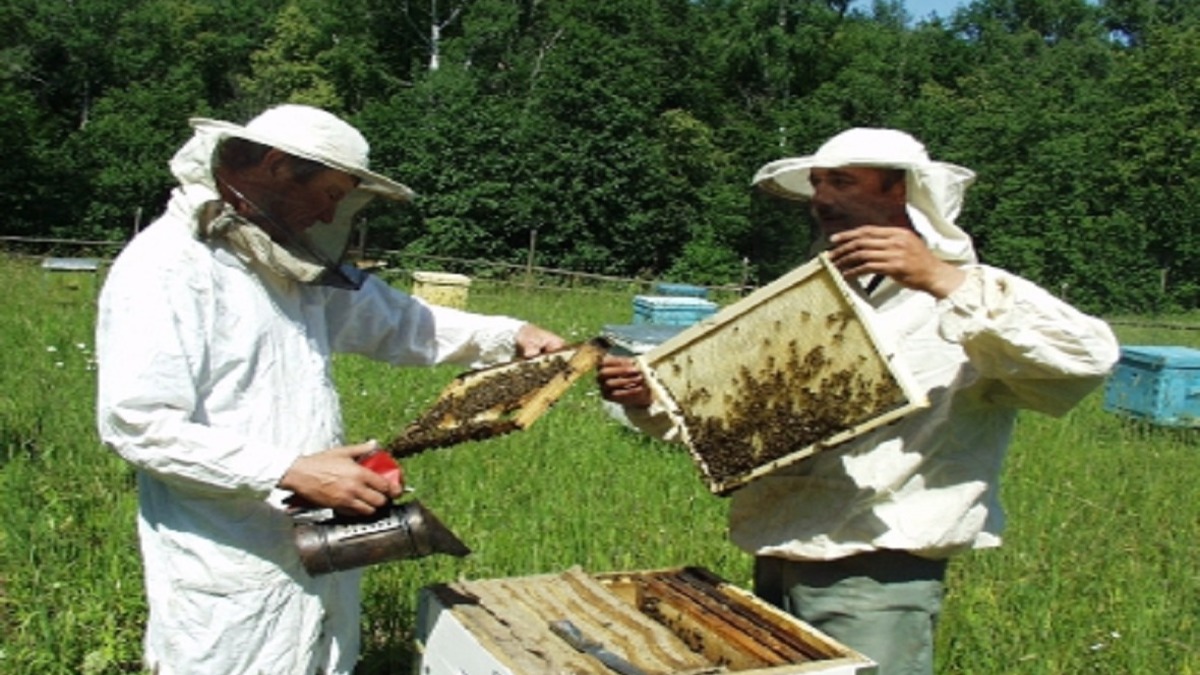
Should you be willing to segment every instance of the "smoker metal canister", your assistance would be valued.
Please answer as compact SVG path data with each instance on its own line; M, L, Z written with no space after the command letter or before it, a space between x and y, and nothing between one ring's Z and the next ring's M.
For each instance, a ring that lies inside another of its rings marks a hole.
M470 553L469 548L430 512L416 500L400 504L393 504L366 518L337 517L319 522L298 522L294 528L294 539L304 568L313 576L340 570L346 570L395 560L419 558L438 553L461 557Z

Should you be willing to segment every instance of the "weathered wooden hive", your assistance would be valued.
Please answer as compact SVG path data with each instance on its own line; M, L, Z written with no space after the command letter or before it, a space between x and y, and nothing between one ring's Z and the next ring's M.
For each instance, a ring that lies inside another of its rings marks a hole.
M638 357L652 386L683 433L694 460L712 493L726 495L753 479L874 429L927 404L923 395L916 391L906 370L893 353L883 348L872 321L873 310L852 298L853 292L824 254Z
M412 295L424 299L431 303L461 309L467 306L468 297L471 281L469 277L460 274L420 271L416 271L412 273L413 280Z
M709 673L863 675L875 672L874 662L701 568L686 568L590 575L577 568L559 574L438 584L422 590L418 614L417 645L422 675L457 675L461 673L607 675L624 670L605 664L604 658L620 658L634 672L646 675L698 675ZM554 629L567 621L591 647L580 650Z

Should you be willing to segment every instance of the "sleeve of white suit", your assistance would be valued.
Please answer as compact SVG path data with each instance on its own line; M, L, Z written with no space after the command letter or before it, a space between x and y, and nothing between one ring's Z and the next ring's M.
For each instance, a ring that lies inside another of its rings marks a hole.
M512 360L516 353L516 334L524 322L510 317L478 314L432 304L394 289L378 278L372 276L359 291L330 291L327 311L334 351L354 353L396 365L425 365L452 363L470 367L479 367Z
M660 401L656 400L648 407L624 407L623 413L630 424L638 430L648 435L668 442L679 443L683 442L682 430L671 417Z
M941 336L962 345L971 364L988 383L986 395L990 403L1031 409L1054 415L1062 415L1103 382L1119 355L1119 345L1109 326L1102 320L1086 315L1029 281L1002 270L985 266L971 266L962 285L939 303Z

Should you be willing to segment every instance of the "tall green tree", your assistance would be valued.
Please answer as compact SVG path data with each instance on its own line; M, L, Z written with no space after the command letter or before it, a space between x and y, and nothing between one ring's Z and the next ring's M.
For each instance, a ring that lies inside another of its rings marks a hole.
M9 78L0 75L0 143L5 149L4 159L0 164L0 211L6 214L0 224L0 234L27 237L45 235L47 223L60 222L67 212L61 208L60 188L69 177L61 174L52 164L44 161L47 149L42 139L47 132L47 125L34 97L30 92L14 84Z
M688 24L689 10L686 2L662 3L630 0L616 3L565 3L537 13L520 4L488 3L464 17L464 36L444 44L442 67L395 104L411 122L408 131L389 134L407 137L392 152L408 157L408 174L438 188L423 201L427 233L418 246L450 246L457 255L499 251L506 259L521 260L535 231L539 254L554 264L601 272L666 269L707 215L694 192L680 193L670 174L679 155L668 151L682 126L670 124L664 113L687 101L686 75L692 62L686 31L670 30Z
M1200 235L1195 224L1200 217L1200 24L1176 27L1161 26L1143 35L1144 48L1124 52L1112 79L1112 90L1119 93L1121 103L1108 120L1114 157L1101 185L1112 208L1128 222L1136 223L1143 253L1142 278L1149 276L1154 292L1151 301L1142 306L1165 308L1200 306Z
M14 216L3 224L4 232L46 236L78 222L83 206L88 203L88 175L75 171L73 158L60 152L64 140L88 125L96 99L114 82L114 59L110 39L119 23L121 3L102 0L85 0L75 3L43 3L26 0L14 0L0 7L0 65L0 96L3 100L6 143L3 200Z
M259 42L254 31L225 36L222 29L250 30L256 11L239 9L234 3L185 0L152 0L128 6L117 22L111 53L116 82L98 94L93 104L88 125L68 135L56 151L57 162L78 177L85 177L72 221L56 225L59 230L74 229L76 235L90 238L123 239L159 212L174 181L167 170L168 159L190 134L186 117L210 114L235 98L235 74L245 67L251 48ZM260 12L268 5L257 5Z
M1110 172L1112 143L1105 122L1119 102L1107 85L1116 53L1096 13L1082 2L1029 3L981 0L955 15L950 24L973 45L973 67L950 87L926 86L914 107L913 120L928 119L933 153L975 169L980 177L969 193L961 224L972 234L983 259L1028 277L1090 309L1101 310L1145 298L1146 283L1129 283L1129 274L1138 276L1144 257L1138 237L1121 218L1113 218L1112 206L1101 188Z
M278 103L300 103L323 108L335 113L345 113L343 101L323 62L323 57L333 45L335 36L322 31L299 2L289 2L274 19L274 33L262 48L250 55L251 72L237 79L241 89L239 103L250 112L264 109Z

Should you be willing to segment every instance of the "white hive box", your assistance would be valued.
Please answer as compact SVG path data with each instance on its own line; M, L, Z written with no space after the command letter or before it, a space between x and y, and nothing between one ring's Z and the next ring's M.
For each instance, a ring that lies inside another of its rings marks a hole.
M91 258L58 258L53 257L42 260L41 268L52 289L56 293L63 291L79 291L86 285L92 293L98 292L101 263L99 259ZM64 300L68 297L64 295L59 295L58 300Z
M569 621L583 636L647 675L696 675L704 673L866 675L877 672L873 662L808 625L698 567L591 575L576 568L559 574L438 584L421 590L416 636L420 661L416 671L422 675L538 675L568 673L575 675L613 675L613 671L595 656L576 649L551 629L551 622Z
M466 307L471 278L461 274L415 271L413 275L413 295L434 304L461 309Z
M723 496L756 478L881 426L927 404L898 357L883 348L872 323L875 312L852 297L853 292L824 254L638 357L651 385L675 422L681 427L692 457L712 492Z

